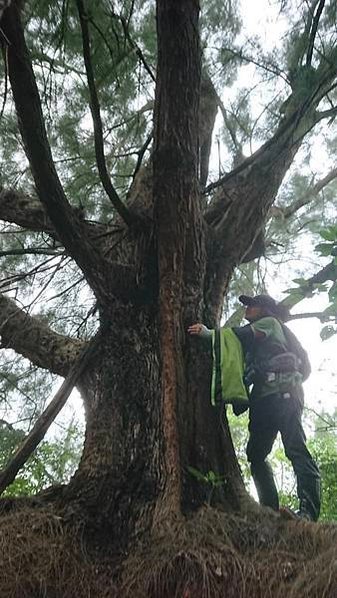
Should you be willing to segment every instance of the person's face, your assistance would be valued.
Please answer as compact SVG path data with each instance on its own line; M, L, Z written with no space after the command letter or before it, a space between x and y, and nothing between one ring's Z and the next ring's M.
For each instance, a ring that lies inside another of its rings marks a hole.
M262 314L262 310L261 307L257 306L249 306L249 304L246 308L245 315L245 319L249 321L250 322L252 322L260 318Z

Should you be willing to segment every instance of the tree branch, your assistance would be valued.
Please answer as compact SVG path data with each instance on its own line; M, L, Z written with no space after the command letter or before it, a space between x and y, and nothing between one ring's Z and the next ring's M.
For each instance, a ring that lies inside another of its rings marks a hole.
M77 7L79 15L82 34L83 53L90 97L90 108L92 116L94 129L95 150L97 166L102 184L113 206L126 224L131 225L135 219L120 199L112 183L108 172L104 153L103 130L100 112L100 107L94 77L93 69L91 59L89 30L88 25L88 18L86 14L82 0L76 0Z
M8 256L21 255L49 255L53 256L58 257L65 253L62 251L58 251L50 247L40 248L27 248L24 247L20 248L14 248L6 250L0 250L0 257Z
M283 219L288 219L301 208L306 205L310 203L320 192L323 188L327 186L329 183L337 178L337 167L329 172L326 176L318 181L313 187L308 189L301 197L286 208L281 208L276 206L282 215Z
M253 154L217 182L205 188L206 193L218 188L205 212L205 219L211 230L211 247L209 251L209 267L206 284L207 292L206 302L208 311L205 315L208 321L216 321L219 316L219 311L233 269L250 250L262 229L270 208L274 201L284 176L292 162L304 138L316 123L316 108L320 100L322 91L326 93L336 79L336 71L332 58L337 57L337 47L330 52L329 60L322 60L317 69L301 68L294 82L292 94L284 104L284 111L274 135L268 140ZM306 84L303 88L303 76Z
M147 138L143 145L137 153L138 153L137 163L136 164L132 178L133 182L138 172L141 167L143 158L145 153L151 142L153 138L153 134L151 133Z
M0 322L1 348L10 348L28 359L35 365L47 369L52 372L62 376L66 376L71 366L76 360L80 352L86 343L80 340L61 335L51 330L40 318L36 317L30 316L17 306L15 302L4 295L0 294Z
M135 50L137 55L144 67L147 72L154 83L156 82L155 76L147 62L139 46L134 41L131 37L129 30L129 18L127 22L122 16L117 16L121 23L123 28L124 34L129 43L130 47Z
M265 70L267 72L282 78L286 83L290 83L284 73L277 65L273 64L265 64L256 60L252 57L245 54L244 53L242 48L238 49L228 48L230 47L224 47L223 50L233 55L233 57L245 62L254 64L257 68Z
M298 288L299 293L291 293L280 302L280 303L285 305L288 309L290 309L302 301L304 298L312 296L312 292L316 286L324 283L328 281L332 281L333 282L337 280L337 265L333 260L315 274L310 278L303 282ZM296 317L302 317L297 315L298 316L291 316L291 319Z
M15 224L25 229L36 232L42 232L46 233L55 240L59 242L59 237L54 228L48 216L44 205L36 198L19 191L12 189L0 189L0 220L6 222ZM103 248L106 244L99 241L105 236L111 236L112 232L111 227L97 222L86 220L81 215L83 224L86 228L86 236L95 240ZM79 215L82 210L78 209Z
M328 316L324 316L323 312L309 312L305 313L291 314L288 318L287 316L287 321L297 320L302 319L316 318L320 320L321 322L325 322L329 321L330 317ZM335 318L331 318L331 320L335 321Z
M324 119L330 118L330 122L329 124L333 121L337 114L337 107L335 107L325 111L316 112L315 122L317 123Z
M77 263L83 272L89 284L95 293L101 300L105 298L102 269L97 266L103 263L103 258L97 247L91 243L86 225L70 205L66 197L54 165L45 127L39 94L23 32L19 11L15 2L6 11L2 21L2 26L6 35L10 42L8 53L9 75L21 134L34 179L38 195L45 208L59 238L68 253Z
M59 238L58 237L42 203L38 200L32 197L11 189L6 190L2 189L0 192L0 219L4 221L13 223L23 228L38 232L45 232L55 239Z
M319 21L325 4L325 0L320 0L316 13L313 19L308 46L306 61L306 65L309 66L312 64L312 59L314 47L314 44L318 28Z

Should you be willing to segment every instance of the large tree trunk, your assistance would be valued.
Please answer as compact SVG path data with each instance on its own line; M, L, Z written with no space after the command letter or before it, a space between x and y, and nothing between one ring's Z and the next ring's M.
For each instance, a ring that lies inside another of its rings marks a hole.
M165 517L173 507L167 496L168 475L166 461L167 441L162 415L162 366L163 356L158 340L157 308L129 309L115 304L111 324L105 328L100 351L79 385L84 400L87 424L83 453L78 469L61 498L67 512L85 521L91 534L109 536L118 549L124 550L135 534L145 533L160 516L165 506ZM247 499L228 430L224 412L210 405L210 355L208 350L186 339L182 347L183 357L179 366L179 404L177 410L179 452L177 468L174 472L182 481L177 499L179 512L189 511L209 502L231 510L238 510ZM204 475L211 471L224 483L215 493L213 486L199 481L189 472L192 467ZM177 304L178 314L184 306Z

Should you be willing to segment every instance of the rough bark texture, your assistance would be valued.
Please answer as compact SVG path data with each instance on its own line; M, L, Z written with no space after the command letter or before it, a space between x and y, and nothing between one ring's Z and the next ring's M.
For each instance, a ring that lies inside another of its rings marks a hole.
M131 310L124 306L114 305L114 326L105 328L99 354L82 382L87 422L84 449L79 467L65 494L65 500L69 510L86 517L96 534L109 534L114 544L120 542L126 547L130 533L135 533L135 527L146 529L151 525L151 515L163 483L163 440L160 401L160 363L156 315L150 310ZM129 322L130 326L125 326L125 321Z
M158 250L160 339L162 355L162 394L166 468L167 472L166 491L179 511L181 490L179 444L177 409L179 402L186 400L186 387L184 380L182 345L185 321L181 308L184 295L184 277L189 265L186 261L189 241L194 232L197 236L198 218L197 167L197 143L200 73L198 26L199 5L193 0L179 4L171 0L163 0L157 7L158 65L155 111L153 170L153 192L155 204L155 219ZM186 133L181 136L182 129Z
M18 307L14 301L0 294L0 324L1 348L10 347L28 359L35 365L49 370L53 373L66 376L71 366L74 362L85 345L83 341L67 337L51 331L44 321L36 317L31 317Z

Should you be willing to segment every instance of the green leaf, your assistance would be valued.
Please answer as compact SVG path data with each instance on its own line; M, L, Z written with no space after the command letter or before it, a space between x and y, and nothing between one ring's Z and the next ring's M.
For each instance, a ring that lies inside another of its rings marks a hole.
M187 466L187 469L189 473L199 481L207 483L207 476L206 476L201 472L195 468L191 467L192 466Z
M315 246L315 251L319 253L319 254L323 256L327 256L331 255L334 248L334 244L332 243L321 243Z
M320 229L319 233L322 238L328 241L337 241L337 226L331 226L321 230Z
M297 278L292 280L294 281L293 282L301 286L306 285L307 283L306 279L304 278Z
M332 326L328 325L329 326L324 326L321 331L320 334L322 340L326 340L333 336L333 335L337 333L337 329Z

